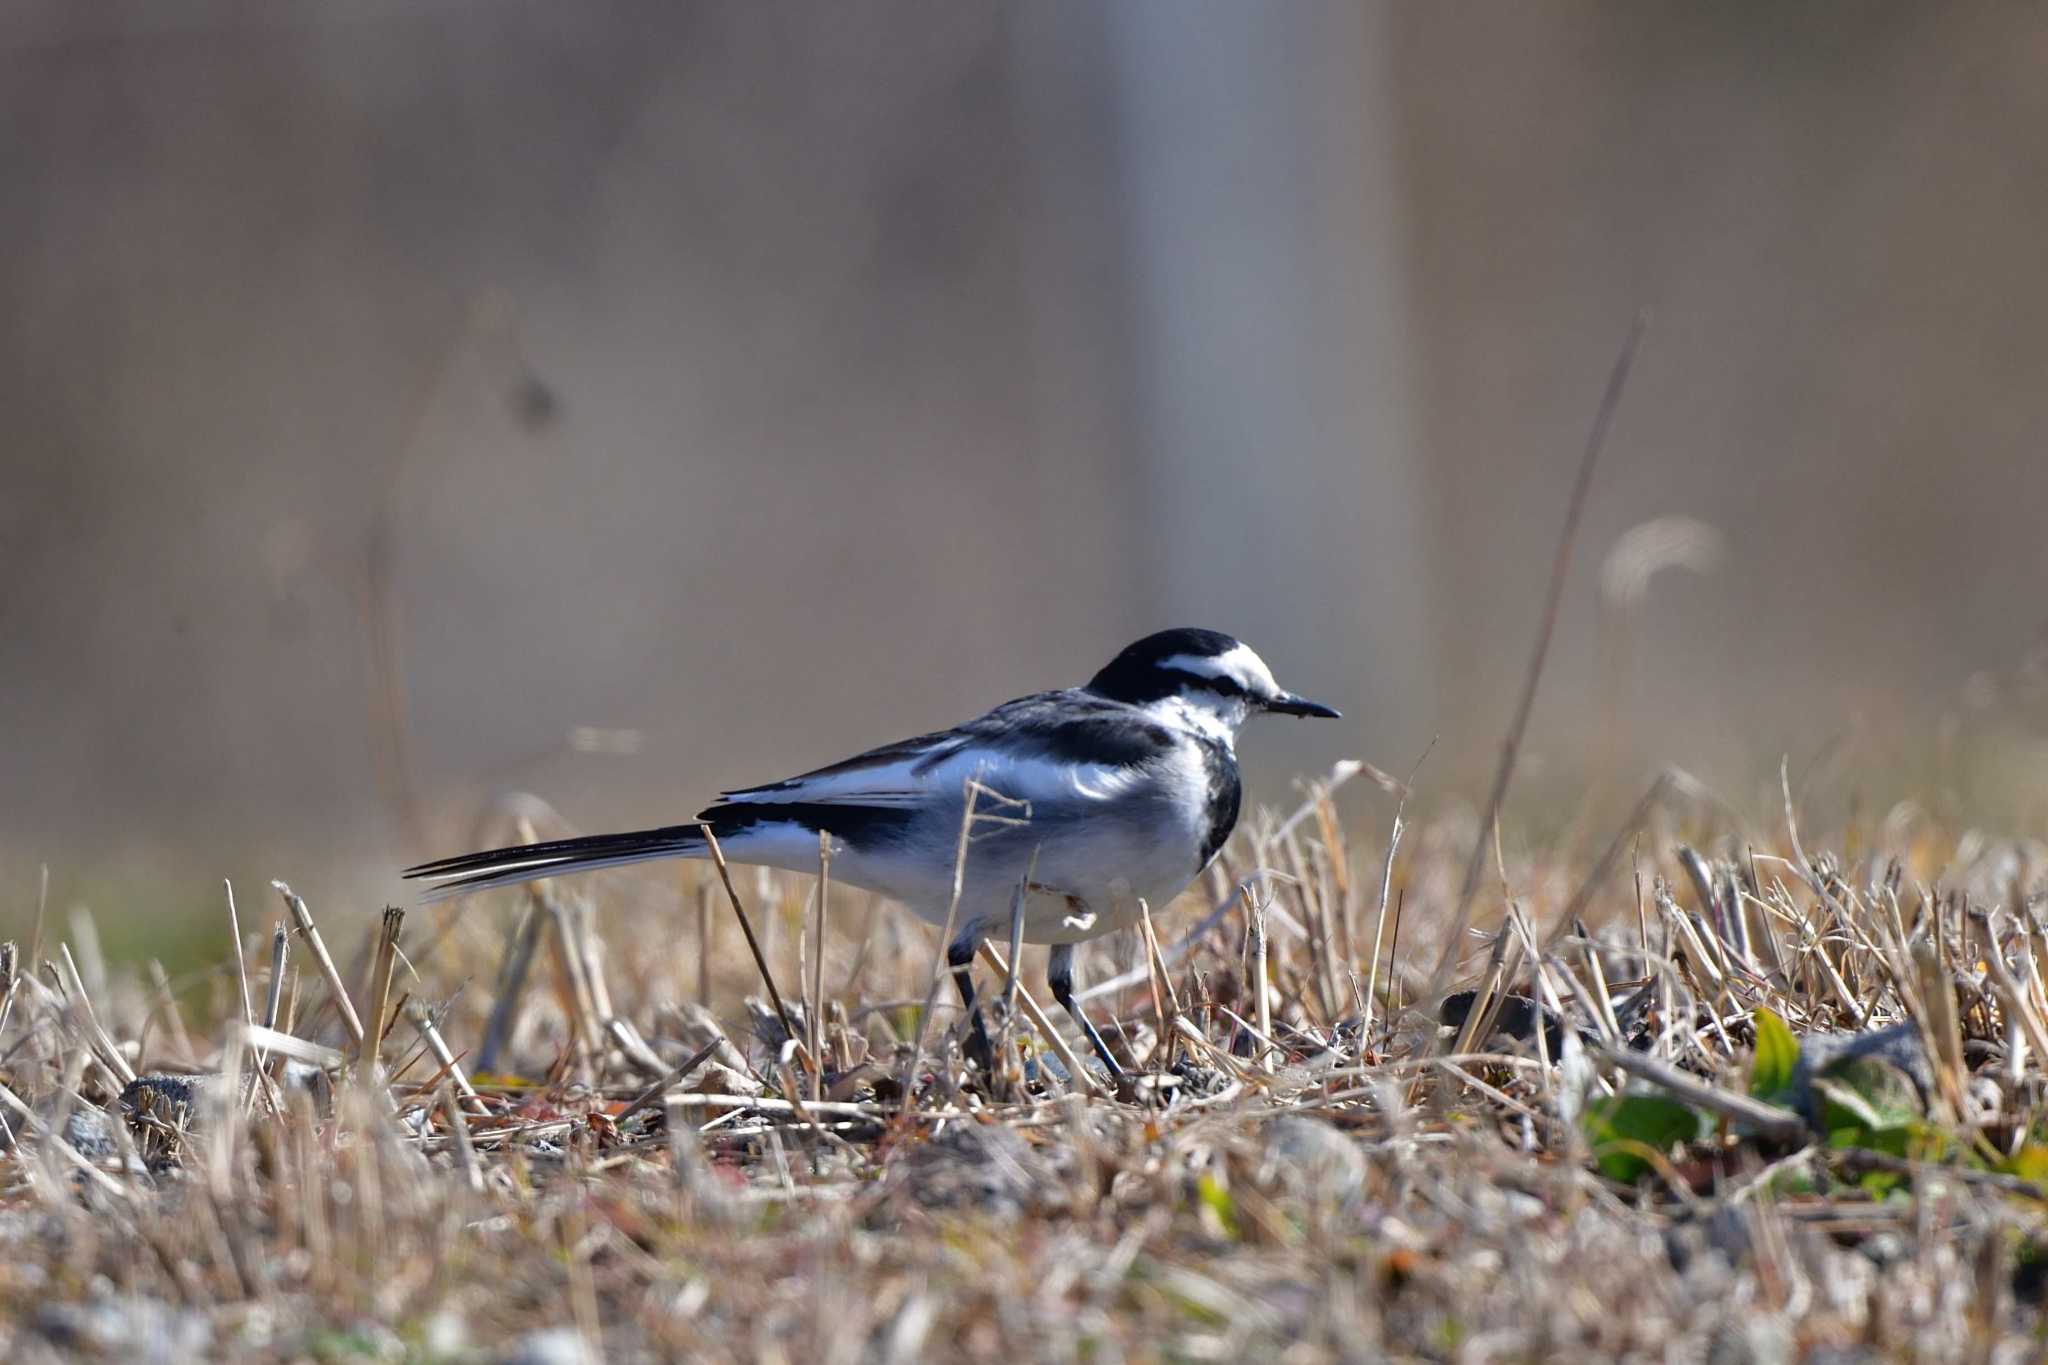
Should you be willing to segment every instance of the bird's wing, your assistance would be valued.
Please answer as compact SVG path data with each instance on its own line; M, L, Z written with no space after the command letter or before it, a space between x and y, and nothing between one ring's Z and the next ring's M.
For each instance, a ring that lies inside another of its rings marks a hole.
M1136 707L1102 698L1081 688L1022 696L955 730L967 742L1029 758L1110 768L1135 767L1154 760L1171 749L1175 742L1173 734Z
M720 793L722 803L833 803L875 805L912 805L928 791L923 775L962 741L962 730L956 729L929 733L877 747L832 764L773 783Z
M921 804L939 791L957 792L968 766L987 760L1034 789L1053 781L1063 789L1110 789L1115 773L1136 768L1168 751L1174 743L1171 733L1131 708L1076 689L1034 694L1008 702L963 725L890 744L776 783L722 793L723 802L743 804L793 803L907 807ZM1028 799L1035 793L1027 790L1015 794Z

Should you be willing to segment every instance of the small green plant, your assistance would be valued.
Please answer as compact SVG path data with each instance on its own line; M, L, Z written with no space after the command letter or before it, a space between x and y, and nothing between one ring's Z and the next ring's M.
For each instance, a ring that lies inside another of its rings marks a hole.
M1756 1041L1749 1082L1749 1093L1753 1098L1790 1108L1799 1057L1799 1045L1791 1030L1777 1013L1767 1008L1759 1008L1753 1013Z
M1239 1232L1233 1199L1229 1192L1213 1173L1204 1172L1197 1178L1196 1189L1199 1202L1222 1236L1233 1241L1238 1240Z
M1666 1155L1677 1144L1698 1140L1712 1130L1706 1117L1679 1101L1661 1092L1628 1092L1588 1106L1583 1121L1597 1168L1611 1179L1630 1183L1652 1169L1656 1157Z

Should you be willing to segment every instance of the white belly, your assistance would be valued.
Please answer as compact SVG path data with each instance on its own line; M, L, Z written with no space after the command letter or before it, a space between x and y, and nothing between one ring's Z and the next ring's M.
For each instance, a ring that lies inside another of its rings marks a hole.
M953 924L958 933L977 923L990 938L1006 937L1020 887L1029 886L1022 907L1022 940L1036 944L1078 943L1132 925L1140 918L1139 901L1159 912L1198 875L1199 836L1170 826L1138 822L1106 812L1041 830L1029 826L983 835L970 844ZM945 925L953 895L951 873L957 843L937 857L866 859L849 849L835 859L835 876L887 895L930 923Z

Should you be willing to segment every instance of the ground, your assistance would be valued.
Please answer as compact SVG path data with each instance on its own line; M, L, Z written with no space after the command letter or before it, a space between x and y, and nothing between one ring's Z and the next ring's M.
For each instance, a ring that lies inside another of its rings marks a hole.
M1087 954L1083 980L1131 1075L1081 1082L1037 1025L1039 954L1027 952L1014 1011L988 966L1002 1056L992 1077L967 1067L933 935L899 912L799 877L739 875L732 894L688 868L539 885L383 919L362 935L341 914L280 895L220 932L220 965L188 982L78 952L46 918L9 956L0 1024L0 1348L10 1360L1157 1359L2034 1359L2043 1349L2048 1151L2040 1132L2048 1015L2040 968L2043 849L1897 807L1876 817L1773 810L1747 819L1671 780L1626 814L1574 820L1546 841L1477 840L1477 820L1451 805L1392 837L1396 796L1304 783L1301 807L1251 819L1210 878L1154 921ZM1469 933L1438 975L1475 841L1485 855ZM333 984L379 1036L359 1044ZM774 992L737 929L746 914Z

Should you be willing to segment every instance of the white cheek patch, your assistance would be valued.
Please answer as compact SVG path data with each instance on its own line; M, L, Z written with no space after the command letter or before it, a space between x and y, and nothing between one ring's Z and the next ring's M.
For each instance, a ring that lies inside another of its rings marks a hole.
M1236 732L1248 717L1248 706L1241 699L1217 697L1212 694L1189 694L1170 697L1147 705L1144 710L1154 718L1174 728L1188 730L1233 748Z

